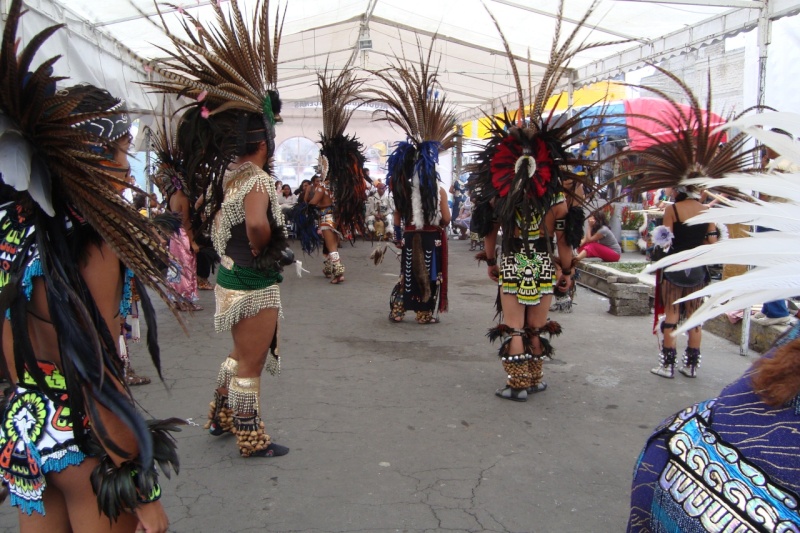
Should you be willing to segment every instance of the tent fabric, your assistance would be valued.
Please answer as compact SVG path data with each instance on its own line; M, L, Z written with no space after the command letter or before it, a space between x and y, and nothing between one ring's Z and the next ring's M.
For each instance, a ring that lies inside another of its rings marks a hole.
M586 128L594 125L597 129L592 130L592 136L599 137L624 138L628 136L628 131L626 123L626 119L623 115L626 107L623 102L619 102L606 105L599 105L590 107L581 111L584 118L579 122L579 128ZM601 114L605 115L601 119L599 126L597 116Z
M630 148L637 150L644 149L659 142L670 142L677 139L670 129L659 125L656 120L668 126L676 125L677 121L674 108L670 103L664 100L652 98L638 98L624 101ZM710 124L711 129L725 124L725 120L715 113L710 113ZM694 121L696 117L689 106L684 104L678 104L685 117L695 117L690 119ZM709 116L707 111L702 111L702 121L706 122ZM726 137L722 136L719 142L725 142Z
M341 68L353 55L357 66L370 70L385 68L397 53L413 61L418 59L417 42L427 49L432 35L439 34L434 50L439 64L442 90L466 119L481 117L481 111L501 109L516 89L501 41L480 0L296 0L284 2L271 1L273 14L279 3L286 14L279 69L279 88L285 102L318 100L315 73L327 63L333 68ZM42 55L67 54L57 66L58 74L79 81L127 85L129 90L113 92L127 95L133 107L145 110L156 108L151 97L134 84L152 76L137 60L164 57L160 47L171 48L152 0L27 0L31 13L53 22L66 22L70 28L64 32L69 44L56 40L47 43ZM728 1L694 5L611 0L600 0L596 11L576 41L602 42L624 40L628 42L586 51L576 57L571 65L583 77L571 76L578 85L598 77L598 72L611 73L606 67L613 62L616 73L641 67L649 58L682 51L753 27L758 14L759 0L736 0L743 8L724 7ZM550 50L558 1L486 0L486 5L499 20L523 76L528 72L528 53L533 83L540 78ZM205 21L214 16L210 4L218 0L175 0L182 10ZM593 0L566 0L564 36ZM778 17L800 11L800 0L770 0L769 5ZM180 36L180 13L165 4L160 4L166 25ZM252 19L255 0L239 0ZM22 39L30 39L34 30L23 20ZM361 37L370 48L359 51ZM377 82L368 78L367 87Z

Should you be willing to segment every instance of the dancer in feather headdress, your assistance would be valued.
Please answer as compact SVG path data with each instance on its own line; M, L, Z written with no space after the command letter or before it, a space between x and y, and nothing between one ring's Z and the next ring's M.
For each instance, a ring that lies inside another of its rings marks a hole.
M169 251L177 261L176 268L169 269L167 278L177 292L188 302L185 309L202 310L198 303L197 260L195 255L199 249L194 237L192 222L192 215L194 200L194 192L187 182L184 167L184 156L174 142L176 135L172 128L168 128L166 113L162 113L162 125L152 138L156 172L153 180L160 184L169 211L180 219L181 226L176 233L169 236Z
M176 142L183 154L202 154L195 162L185 161L186 176L204 172L210 183L207 212L213 219L212 239L216 250L222 258L217 277L215 327L217 331L231 330L234 348L220 367L207 427L212 435L234 432L241 457L266 457L284 455L289 449L271 441L261 417L260 394L261 374L265 367L274 374L278 372L277 333L281 305L279 286L283 265L291 262L287 248L287 233L273 178L268 171L275 149L275 125L280 119L280 100L277 91L277 66L282 20L278 13L271 38L268 1L256 4L252 27L248 27L236 1L231 1L227 14L217 1L211 4L216 16L216 25L207 25L185 13L182 23L186 39L167 32L177 51L167 60L152 67L166 79L149 85L158 91L192 97L196 100L183 115Z
M654 240L659 249L674 253L716 242L719 234L713 221L705 225L687 225L685 221L708 209L700 200L702 189L685 181L697 178L717 179L730 172L756 171L753 161L754 148L745 149L749 138L744 132L726 140L724 131L716 131L715 117L711 112L711 89L709 77L709 91L704 110L691 90L677 77L664 69L655 67L680 87L689 103L688 109L662 91L648 88L671 103L670 112L667 116L641 117L655 122L664 130L657 135L644 132L655 144L641 152L632 152L641 160L635 171L643 174L633 185L633 194L661 188L671 188L675 203L666 209L662 225L654 231ZM677 352L675 338L672 334L679 323L692 315L701 303L700 299L678 302L684 297L704 287L710 280L707 269L698 267L674 272L657 271L654 334L661 315L666 316L660 326L663 338L658 365L650 371L664 378L673 378ZM689 377L695 377L700 360L701 327L694 327L688 334L688 342L680 372ZM736 195L738 191L726 191Z
M468 186L476 205L472 224L484 238L485 251L477 256L488 263L488 276L499 286L498 309L504 322L489 331L490 340L504 339L498 352L508 377L505 387L496 391L496 396L513 401L526 401L529 394L544 391L547 386L543 380L543 358L552 355L552 347L543 336L560 333L560 325L546 320L555 285L567 291L572 282L573 248L579 245L583 232L582 200L574 191L581 186L581 177L572 172L572 166L586 163L569 157L567 149L584 138L587 130L577 127L583 116L580 111L565 121L554 122L552 114L545 115L544 105L555 91L572 57L596 44L582 44L572 47L577 34L594 9L590 8L564 42L560 44L562 17L565 4L561 1L549 63L536 95L532 94L527 116L523 118L526 106L514 57L498 23L492 16L505 46L516 82L520 109L492 122L490 139L472 170ZM499 257L495 256L498 232L503 231ZM553 257L553 237L557 240L558 258ZM572 207L568 207L567 196L573 197Z
M356 137L347 136L344 132L355 109L355 103L363 80L356 78L350 61L336 76L326 68L318 76L323 115L323 130L321 134L319 164L320 181L308 190L307 203L318 210L318 227L324 242L324 260L323 273L330 278L333 285L344 281L345 268L339 256L338 245L342 236L365 235L364 207L366 200L366 180L363 172L365 158L362 152L363 147Z
M438 69L431 65L435 36L426 55L418 42L419 66L403 61L387 69L372 73L386 84L386 90L373 90L369 101L385 103L388 107L379 119L398 127L406 134L408 140L397 143L389 157L387 181L394 200L394 239L402 249L400 280L391 294L389 320L400 323L406 311L415 311L417 322L421 324L438 323L435 313L447 311L447 242L445 229L450 222L446 191L439 185L440 179L437 169L439 153L453 147L455 137L455 121L452 107L438 88Z
M63 529L65 523L80 531L132 531L138 526L153 531L166 531L167 519L159 500L156 464L167 474L179 464L170 432L178 420L146 422L136 410L125 383L117 343L124 287L134 274L148 324L148 347L160 376L160 361L154 312L144 288L145 284L168 302L175 296L159 271L158 264L169 262L156 229L119 195L130 169L127 159L130 121L122 102L101 89L88 85L55 90L61 78L52 76L56 56L33 68L34 54L60 26L44 29L18 52L17 32L22 14L22 1L11 2L0 49L0 235L3 260L0 275L0 312L3 316L3 367L15 387L7 397L0 432L0 474L11 495L11 504L18 507L21 531Z
M800 444L800 322L796 322L743 376L723 389L719 396L683 410L661 424L648 441L637 463L632 488L628 532L676 531L716 531L723 529L745 531L800 531L800 458L796 452ZM760 129L760 124L797 131L800 114L764 113L726 124L726 129L738 128L746 135L755 137L782 155L784 173L770 171L758 174L734 172L715 179L706 175L681 179L680 185L689 189L715 188L734 193L738 198L685 221L687 227L704 229L714 221L750 224L776 231L752 234L750 238L731 239L670 255L650 267L667 273L722 263L756 266L745 274L712 284L676 302L683 304L702 297L709 298L676 330L676 334L692 330L710 318L730 310L748 309L755 303L796 295L800 289L798 270L800 243L800 144L778 133ZM751 191L770 196L769 200L754 198Z

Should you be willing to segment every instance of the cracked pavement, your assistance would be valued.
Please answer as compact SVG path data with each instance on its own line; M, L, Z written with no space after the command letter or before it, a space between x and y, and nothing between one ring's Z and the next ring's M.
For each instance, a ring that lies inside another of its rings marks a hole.
M219 365L231 348L230 334L213 332L213 292L200 291L205 310L186 318L192 336L186 337L159 301L160 339L166 387L158 382L132 389L138 402L155 417L179 416L192 422L177 435L181 460L180 476L161 480L172 531L181 532L539 532L562 531L617 532L625 530L631 475L639 452L650 432L662 419L691 403L714 396L756 358L738 356L738 347L706 332L703 343L703 365L697 379L664 380L647 372L657 361L657 344L650 332L652 317L616 317L607 313L608 303L600 296L580 288L572 314L553 313L550 318L561 322L565 334L554 340L555 360L544 363L548 390L522 403L503 401L492 393L505 382L503 370L484 333L493 324L495 288L464 241L450 241L450 310L438 325L417 325L410 313L400 325L387 321L389 295L400 269L392 253L376 268L369 259L370 242L341 248L347 282L333 287L321 275L321 257L299 257L310 272L299 279L288 269L281 287L285 318L281 323L282 374L262 377L264 419L274 440L291 448L291 454L281 458L241 459L231 436L213 437L202 429ZM143 345L131 345L133 364L139 374L156 376ZM0 531L17 531L16 512L6 502L0 509Z

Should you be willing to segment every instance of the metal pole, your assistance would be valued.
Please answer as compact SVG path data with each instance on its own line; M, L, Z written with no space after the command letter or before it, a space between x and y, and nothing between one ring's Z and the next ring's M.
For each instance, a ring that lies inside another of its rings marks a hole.
M148 197L146 201L146 206L148 218L151 218L151 207L150 196L153 192L153 186L151 162L151 144L152 140L151 137L152 131L149 126L146 126L145 133L145 146L146 150L145 159L146 164L145 169L146 185L145 190L147 191Z
M766 74L767 69L768 49L771 39L771 28L769 0L765 0L759 11L758 32L758 51L759 55L758 66L757 105L762 106L765 104ZM751 319L750 314L751 310L749 307L743 310L743 316L739 352L741 356L747 356L749 352L750 328ZM754 225L750 231L755 231ZM757 109L758 114L763 110Z
M456 163L455 167L455 171L456 178L460 177L462 170L463 141L463 129L461 125L457 125L457 130L455 150Z

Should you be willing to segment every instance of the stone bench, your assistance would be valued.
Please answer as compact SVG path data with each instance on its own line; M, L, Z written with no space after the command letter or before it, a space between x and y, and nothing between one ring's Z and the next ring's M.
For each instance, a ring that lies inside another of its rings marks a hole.
M625 273L609 267L594 262L582 261L575 266L580 273L577 283L609 298L609 313L618 316L642 316L649 315L654 291L654 286L641 280L638 276Z

